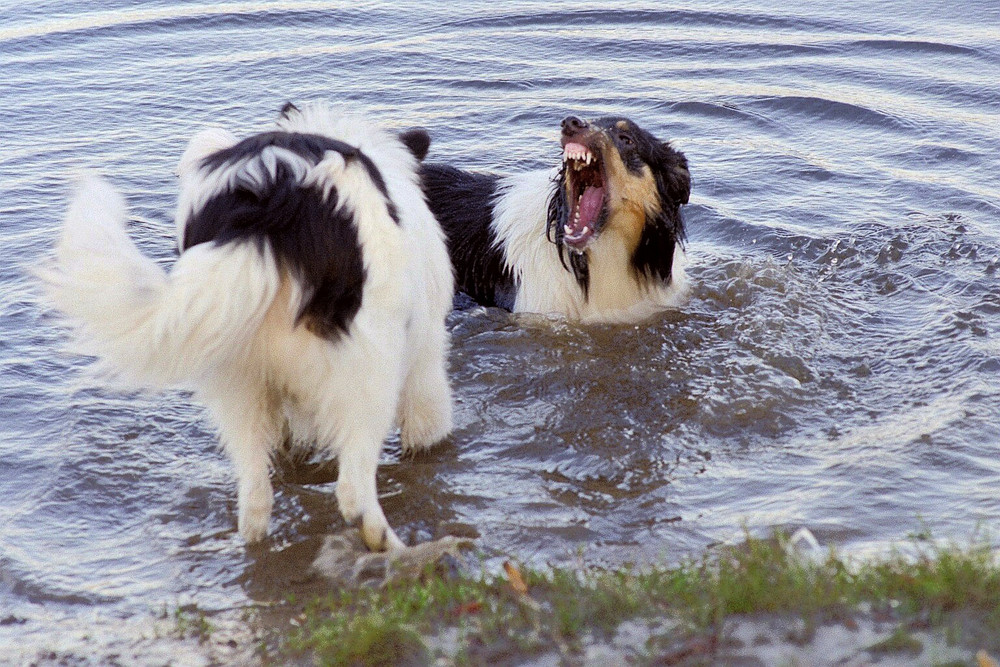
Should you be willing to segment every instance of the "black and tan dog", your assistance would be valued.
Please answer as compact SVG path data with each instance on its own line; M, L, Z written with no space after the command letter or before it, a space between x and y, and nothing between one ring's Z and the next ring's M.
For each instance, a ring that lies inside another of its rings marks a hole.
M680 207L689 201L690 177L685 156L626 118L608 117L588 122L572 116L562 120L562 164L559 168L506 176L468 172L445 165L424 163L421 172L424 190L431 209L446 232L458 288L481 304L498 306L517 312L553 313L588 322L633 322L682 303L686 290L683 243L684 229Z

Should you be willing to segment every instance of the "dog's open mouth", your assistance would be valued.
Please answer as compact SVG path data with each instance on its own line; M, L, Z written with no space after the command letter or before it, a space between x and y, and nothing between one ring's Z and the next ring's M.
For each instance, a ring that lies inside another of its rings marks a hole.
M605 182L602 163L599 156L585 144L572 141L565 141L563 156L566 192L570 208L568 220L563 229L563 242L573 249L581 252L595 236L604 222L606 205L605 198Z

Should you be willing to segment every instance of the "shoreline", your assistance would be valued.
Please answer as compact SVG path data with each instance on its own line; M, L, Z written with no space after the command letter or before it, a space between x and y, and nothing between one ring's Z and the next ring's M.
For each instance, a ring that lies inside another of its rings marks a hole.
M466 540L447 538L408 550L405 558L366 553L351 530L330 536L312 566L289 585L282 598L242 608L211 612L190 605L126 619L109 619L63 633L50 647L25 652L15 664L98 664L271 665L275 664L426 665L530 664L535 665L692 665L715 664L764 665L970 665L996 667L1000 648L1000 557L984 541L956 548L914 538L909 553L858 561L778 533L767 539L748 537L739 545L718 547L679 565L594 569L585 566L531 569L509 560L499 571L486 571Z

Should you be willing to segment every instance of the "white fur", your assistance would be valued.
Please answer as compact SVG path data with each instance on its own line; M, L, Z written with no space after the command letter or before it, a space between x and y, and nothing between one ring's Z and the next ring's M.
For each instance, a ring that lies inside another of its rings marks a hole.
M85 176L71 203L54 263L38 271L52 300L79 328L78 340L112 372L140 387L189 386L210 409L238 478L239 531L249 543L266 535L273 498L269 475L271 453L282 443L288 423L296 440L313 440L339 458L339 477L336 494L343 516L350 522L360 519L363 536L370 549L402 547L402 543L388 525L378 501L375 473L384 438L399 424L404 450L421 450L446 436L452 428L451 394L445 366L449 340L443 321L451 306L453 280L443 234L426 205L416 177L416 160L397 138L360 117L342 115L318 103L279 121L280 129L322 134L360 148L379 168L400 217L399 226L389 216L383 199L362 166L333 152L315 167L287 151L266 149L261 156L213 171L201 167L201 158L237 142L230 133L211 129L193 137L179 164L180 192L177 214L179 244L187 218L215 192L238 179L258 179L280 159L293 165L298 180L337 189L341 204L353 209L366 272L361 306L345 335L335 342L316 336L294 320L306 295L301 285L280 270L270 251L260 252L254 243L224 244L202 243L181 254L169 275L140 253L125 233L126 211L122 197L101 177Z
M671 282L665 286L638 280L631 268L629 251L621 241L610 233L598 237L589 248L589 294L585 296L572 273L565 268L560 259L557 246L546 238L547 204L557 169L523 173L503 178L498 187L492 224L498 245L504 249L507 264L519 286L513 312L557 314L587 323L602 322L630 323L643 320L660 311L682 305L688 291L688 282L684 269L686 262L685 254L678 244L674 253Z

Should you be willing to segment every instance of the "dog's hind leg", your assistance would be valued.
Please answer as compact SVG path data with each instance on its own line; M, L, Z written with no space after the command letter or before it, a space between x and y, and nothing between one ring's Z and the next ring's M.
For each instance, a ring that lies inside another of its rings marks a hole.
M430 332L421 346L414 351L413 361L404 385L398 410L398 421L401 432L401 442L404 452L411 453L424 450L446 437L452 429L453 422L451 392L447 372L447 353L448 343L447 334L442 325L439 330Z
M219 426L222 444L234 466L238 484L238 531L247 543L258 542L266 537L273 503L273 493L269 473L272 453L280 443L283 436L280 405L266 390L256 391L260 386L240 386L239 381L223 386L216 387L209 397L205 398Z

